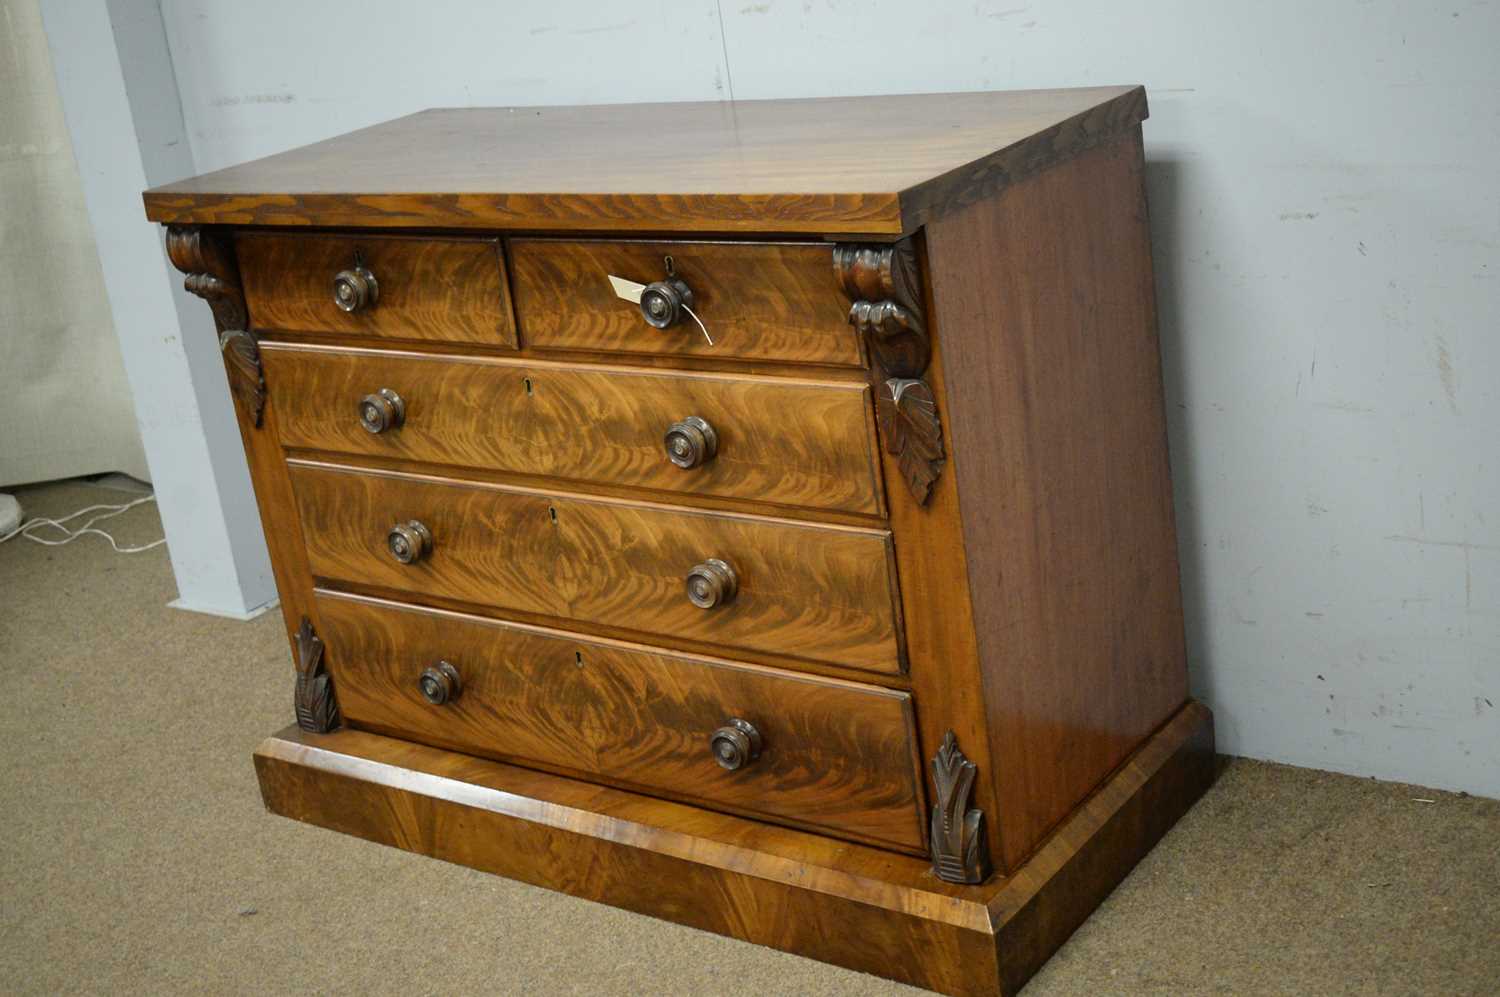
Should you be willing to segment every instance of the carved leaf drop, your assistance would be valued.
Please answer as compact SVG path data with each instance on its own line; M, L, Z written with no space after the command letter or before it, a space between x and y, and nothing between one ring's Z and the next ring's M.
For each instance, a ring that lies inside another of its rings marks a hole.
M294 703L297 722L302 729L318 733L326 733L339 725L341 718L329 675L323 662L324 644L314 632L310 620L304 616L296 636L297 655Z
M886 451L898 459L898 466L911 492L920 503L925 503L945 463L941 426L935 401L929 386L922 380L892 378L884 383L877 396L877 416Z
M984 831L984 816L981 810L968 808L977 772L976 766L958 749L955 734L949 730L932 762L935 796L930 830L934 872L940 878L949 882L980 883L991 873Z
M220 339L220 346L225 358L231 392L237 404L250 418L253 425L257 428L261 426L266 395L265 383L257 346L253 336L244 331L232 330L224 333Z

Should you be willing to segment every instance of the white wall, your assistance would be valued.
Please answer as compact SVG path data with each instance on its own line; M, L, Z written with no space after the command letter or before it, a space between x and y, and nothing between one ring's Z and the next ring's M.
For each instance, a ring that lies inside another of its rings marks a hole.
M194 171L157 0L42 0L41 8L58 85L159 508L179 594L172 606L244 619L275 605L274 582L208 306L186 293L165 255L161 230L145 221L141 190Z
M1459 0L1442 6L1361 0L1315 3L1073 3L785 2L548 3L533 6L386 2L354 6L224 0L163 4L193 157L199 170L221 167L428 106L694 99L1146 83L1153 107L1146 133L1194 689L1216 709L1222 751L1500 795L1500 406L1496 394L1500 251L1500 4Z

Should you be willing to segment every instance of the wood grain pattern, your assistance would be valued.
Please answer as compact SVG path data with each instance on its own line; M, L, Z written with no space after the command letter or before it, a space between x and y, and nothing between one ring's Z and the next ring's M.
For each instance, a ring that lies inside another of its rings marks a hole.
M920 774L917 770L910 696L906 693L495 620L321 591L318 599L341 703L349 721L357 726L480 755L567 770L660 794L787 822L923 854ZM759 758L738 771L722 770L709 751L709 735L732 716L751 722L765 740ZM452 664L462 679L461 695L438 707L423 699L416 678L439 658Z
M1012 868L1187 697L1185 653L1139 136L1139 130L1004 190L998 197L940 219L927 229L931 292L947 346L965 359L948 371L946 394L972 597L991 733L1004 867Z
M410 341L436 340L514 349L517 340L499 241L495 239L466 239L344 234L295 234L240 231L235 241L252 321L255 329L363 335ZM350 313L336 306L331 288L335 274L354 266L357 255L378 280L378 298L372 306Z
M857 384L575 365L503 358L450 358L424 354L308 348L266 343L260 351L279 410L282 442L288 447L399 458L584 481L601 481L687 495L702 494L871 514L883 512L867 387ZM668 426L691 414L707 419L719 434L718 456L701 466L685 470L668 461L661 442ZM404 426L375 436L360 427L356 412L358 399L382 387L394 390L407 404Z
M833 249L822 243L757 243L662 241L574 241L516 238L509 243L518 324L527 346L538 349L724 357L859 366L863 361L860 338L848 322L846 302L828 285ZM606 276L613 275L645 284L664 278L664 257L671 256L676 274L688 283L694 297L693 310L706 325L712 345L690 318L664 331L647 324L636 305L617 297Z
M1199 704L1188 704L1120 768L1015 875L978 886L946 884L932 876L925 860L354 730L314 736L290 727L261 744L254 757L266 807L287 817L578 896L954 995L1013 995L1208 786L1213 772L1211 715Z
M954 475L948 472L934 482L925 504L909 488L890 487L888 501L902 601L911 687L916 704L922 758L934 758L950 729L978 772L971 806L988 815L984 825L988 854L997 866L1001 863L1004 823L998 811L997 771L1004 761L991 753L988 705L975 629L958 485ZM937 398L944 398L946 331L934 309L929 285L924 287L930 346L925 378ZM904 474L899 457L882 448L884 479L895 483ZM925 241L919 238L915 244L923 270L927 270Z
M761 101L434 110L146 192L146 213L154 222L543 230L900 235L913 232L948 204L969 204L1146 116L1144 92L1138 86L1082 89Z
M898 673L904 664L888 531L827 526L414 476L293 460L289 468L302 517L312 573L322 578L421 595L432 594L480 605L627 628L657 641L690 640L753 656L757 650L882 673ZM740 577L734 601L707 611L691 605L683 588L687 572L709 556L726 560ZM431 556L414 564L399 564L385 549L386 532L394 523L416 519L428 527L435 541Z

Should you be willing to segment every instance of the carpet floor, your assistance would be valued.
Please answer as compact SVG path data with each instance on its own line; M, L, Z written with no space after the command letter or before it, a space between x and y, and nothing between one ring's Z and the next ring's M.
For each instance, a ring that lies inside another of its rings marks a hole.
M165 550L117 556L100 537L50 549L17 539L0 546L0 734L6 749L0 793L0 991L22 994L722 994L891 995L923 992L816 962L511 882L271 816L261 806L249 756L260 738L290 722L292 669L277 613L246 624L168 609L176 594ZM1070 994L1495 994L1500 991L1500 801L1229 758L1214 788L1140 865L1029 985L1026 997ZM20 496L31 514L61 514L122 496L79 483L25 489ZM147 504L105 524L124 543L143 543L161 535L154 507Z

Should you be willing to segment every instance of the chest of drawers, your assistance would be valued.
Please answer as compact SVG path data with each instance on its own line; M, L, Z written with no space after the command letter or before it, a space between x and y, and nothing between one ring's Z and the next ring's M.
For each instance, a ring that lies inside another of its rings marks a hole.
M292 726L266 739L254 758L270 810L387 844L954 994L1016 990L1209 784L1212 718L1188 697L1143 173L1141 88L1098 89L750 103L432 111L146 193L147 217L165 225L169 257L212 308L281 598L292 658Z

